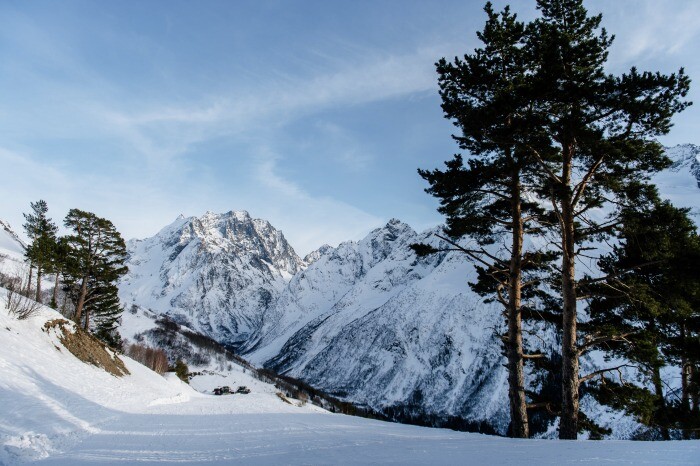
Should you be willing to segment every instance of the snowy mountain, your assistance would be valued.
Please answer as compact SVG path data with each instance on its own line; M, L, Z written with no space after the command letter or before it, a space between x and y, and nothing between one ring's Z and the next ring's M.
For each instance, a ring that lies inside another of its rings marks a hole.
M332 252L334 248L328 244L324 244L324 245L308 254L304 258L304 262L308 265L316 261L328 253Z
M201 217L179 218L151 238L141 241L135 240L128 242L129 260L129 272L120 285L120 298L128 305L134 303L160 314L166 314L176 321L214 338L221 343L235 347L241 344L262 325L261 317L291 278L304 267L304 263L297 255L281 233L264 220L252 219L247 212L230 212L220 215L207 213Z
M466 283L475 277L473 268L458 255L448 254L419 260L408 246L415 242L435 242L429 231L419 235L407 225L397 220L392 220L383 227L373 231L361 241L343 243L295 276L263 318L264 325L242 348L250 360L284 374L300 378L325 391L379 409L391 406L410 407L430 414L464 416L475 423L486 422L495 430L504 433L508 423L505 375L495 331L501 320L499 310L471 292Z
M380 410L395 409L440 417L457 416L466 420L474 427L504 433L508 423L505 370L497 334L502 321L499 309L473 293L466 284L474 278L474 268L456 253L420 259L407 247L414 242L436 242L430 231L418 233L398 220L392 220L359 242L348 241L335 248L325 245L301 260L283 238L282 234L263 220L254 220L244 211L218 215L209 213L199 218L180 218L152 238L130 242L129 274L121 285L121 299L171 318L238 350L256 364L302 380L333 395ZM674 162L672 168L654 178L663 196L671 198L675 204L693 208L696 216L700 202L700 148L690 144L667 149ZM605 417L619 436L627 435L634 426L612 415ZM594 361L582 363L594 367Z
M662 195L678 207L686 207L691 209L691 215L695 220L696 224L700 225L700 146L691 144L682 144L667 149L666 153L674 162L670 168L656 175L652 180L658 187Z

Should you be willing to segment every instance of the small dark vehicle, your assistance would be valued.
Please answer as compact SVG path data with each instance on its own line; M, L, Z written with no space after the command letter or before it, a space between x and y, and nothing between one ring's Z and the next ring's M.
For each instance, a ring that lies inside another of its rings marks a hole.
M236 393L243 394L248 394L250 393L250 389L245 386L239 386L237 390L236 389Z
M220 387L214 388L213 393L215 395L223 395L232 394L234 393L229 386L224 386Z

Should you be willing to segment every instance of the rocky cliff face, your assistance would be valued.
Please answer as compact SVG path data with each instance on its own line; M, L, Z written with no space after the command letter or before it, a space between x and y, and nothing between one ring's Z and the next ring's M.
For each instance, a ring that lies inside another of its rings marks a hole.
M322 257L292 279L274 306L267 310L262 327L243 348L251 360L280 372L306 380L315 386L336 395L379 409L394 406L409 406L427 413L463 416L475 421L488 420L495 429L504 432L508 424L505 376L496 330L502 320L499 310L470 291L466 282L474 277L474 269L458 254L445 254L419 260L408 246L415 242L436 242L430 231L419 234L398 220L393 220L358 242L347 242Z
M246 341L251 333L261 326L261 318L292 276L300 271L304 265L281 233L264 220L252 219L247 212L229 212L224 214L208 213L201 217L179 218L152 238L128 243L129 257L128 262L129 272L120 285L120 297L125 304L134 303L170 317L228 345L236 346Z

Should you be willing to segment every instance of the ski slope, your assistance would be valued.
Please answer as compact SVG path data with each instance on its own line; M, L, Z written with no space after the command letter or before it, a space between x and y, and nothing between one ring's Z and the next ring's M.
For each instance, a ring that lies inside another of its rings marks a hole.
M252 386L252 394L217 397L201 393L173 377L162 377L128 358L122 357L131 375L116 377L95 366L85 364L69 353L54 334L41 330L45 322L61 315L45 307L37 316L18 322L6 314L4 290L0 289L0 465L11 465L28 462L51 465L116 464L200 464L204 465L247 464L556 464L582 463L649 464L661 465L698 464L700 441L666 442L519 440L388 423L330 413L294 400L287 403L278 397L271 386ZM201 389L214 381L209 375L192 384ZM241 374L228 375L242 381Z
M339 415L294 413L222 415L187 415L171 413L158 415L130 414L108 422L99 433L92 434L67 450L38 463L47 465L118 464L160 465L168 463L218 465L242 464L251 465L307 464L451 464L487 465L492 464L611 464L659 465L698 464L698 442L661 442L518 440L387 423ZM203 402L199 400L190 404L195 406Z

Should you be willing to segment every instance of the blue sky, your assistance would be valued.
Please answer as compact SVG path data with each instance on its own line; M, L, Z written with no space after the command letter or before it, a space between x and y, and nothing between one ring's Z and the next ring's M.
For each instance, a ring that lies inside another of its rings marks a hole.
M472 50L484 19L481 1L151 1L0 1L0 216L19 230L30 201L45 198L57 222L74 206L113 220L126 238L151 236L181 213L187 216L244 209L280 228L301 255L323 244L356 239L394 216L421 230L442 222L433 199L422 191L425 185L415 168L435 168L457 151L450 137L454 127L442 117L433 63L442 56L453 57ZM617 38L610 57L609 70L620 73L632 66L671 73L683 65L700 86L700 3L696 0L599 0L587 2L590 11L604 13L604 24ZM700 103L679 116L665 143L700 142ZM511 1L522 18L534 17L534 1ZM700 100L696 84L690 99Z

